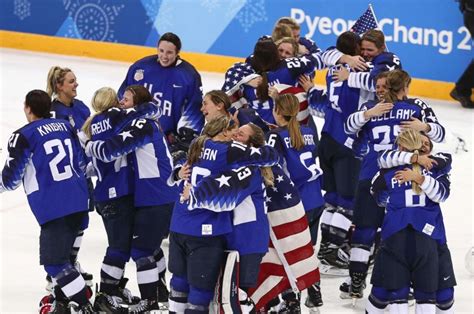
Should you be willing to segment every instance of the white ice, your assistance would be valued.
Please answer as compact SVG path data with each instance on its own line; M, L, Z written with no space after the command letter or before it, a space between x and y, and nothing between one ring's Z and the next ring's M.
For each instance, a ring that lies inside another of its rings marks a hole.
M95 89L106 86L118 88L127 71L128 64L108 61L6 49L0 49L0 147L4 149L0 156L2 165L6 157L6 143L11 133L26 123L23 111L24 96L32 89L45 89L47 72L54 65L71 68L75 73L79 82L78 98L89 104ZM465 269L465 254L473 244L473 203L474 198L473 181L473 166L474 110L463 109L457 102L427 100L433 108L440 120L451 132L449 143L437 148L453 152L456 145L453 133L463 138L469 151L454 154L452 174L452 190L450 198L442 205L448 236L448 243L451 250L458 285L455 291L455 313L474 313L474 280ZM45 272L39 264L39 227L30 210L22 187L16 191L0 194L0 244L1 248L0 271L0 313L37 313L39 299L45 295ZM95 213L90 213L90 227L86 230L79 258L84 269L94 274L95 283L99 280L101 263L106 247L106 235L100 217ZM322 277L322 289L324 305L321 309L321 313L364 313L365 300L358 301L354 309L348 300L340 300L338 288L344 278L338 277ZM202 73L204 91L221 88L224 74ZM135 277L135 266L131 262L127 266L127 275L131 280L128 285L134 293L138 294Z

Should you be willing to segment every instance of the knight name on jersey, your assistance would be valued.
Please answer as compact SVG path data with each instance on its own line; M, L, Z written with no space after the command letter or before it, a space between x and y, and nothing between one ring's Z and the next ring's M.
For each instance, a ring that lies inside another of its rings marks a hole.
M314 139L312 134L304 134L303 136L305 146L306 145L315 145ZM285 137L284 140L285 144L287 148L292 148L291 141L290 137Z
M206 149L205 148L201 154L200 158L203 159L214 161L215 161L217 157L217 153L218 151L213 149L207 148Z
M53 122L55 123L50 123L42 125L36 128L40 135L43 136L48 134L52 132L62 131L67 132L68 130L65 124L60 122Z
M416 114L416 111L411 109L400 109L393 111L393 110L378 117L374 117L370 119L372 122L388 120L394 119L401 120L410 120L411 117Z
M112 129L112 127L109 119L107 119L91 124L92 135L95 135L111 129Z

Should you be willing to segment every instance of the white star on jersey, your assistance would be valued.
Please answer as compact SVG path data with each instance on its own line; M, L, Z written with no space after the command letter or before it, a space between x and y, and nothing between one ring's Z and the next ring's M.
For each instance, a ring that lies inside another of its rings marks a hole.
M232 176L229 176L221 175L221 177L214 179L219 182L219 188L223 187L222 186L226 185L230 187L230 186L229 182L228 182L231 177Z
M261 155L261 152L259 148L251 147L250 146L251 151L250 155L252 156L253 154L257 154Z
M290 200L292 198L292 194L291 193L287 193L284 197L286 200Z
M282 175L280 175L275 179L279 182L285 181L284 180L284 179Z
M306 66L308 62L309 62L311 61L307 58L305 57L307 56L304 56L300 58L300 61L304 63L305 65Z
M133 135L131 135L131 131L122 131L124 132L118 134L121 136L122 136L122 140L125 141L125 139L129 137L132 138L133 138Z
M266 203L271 202L271 197L268 197L268 196L265 198L265 202L268 202Z

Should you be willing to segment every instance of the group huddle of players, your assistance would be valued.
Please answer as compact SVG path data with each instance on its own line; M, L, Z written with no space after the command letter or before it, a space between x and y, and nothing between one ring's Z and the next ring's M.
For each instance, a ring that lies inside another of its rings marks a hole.
M396 55L386 50L383 32L372 29L361 35L348 31L339 35L336 45L322 52L311 40L299 36L300 26L290 18L280 18L271 35L260 38L246 62L236 63L226 73L222 88L202 94L201 77L191 64L180 58L181 42L177 35L167 32L158 39L158 53L133 63L118 91L106 86L96 91L91 102L94 114L77 98L77 80L71 69L54 66L48 74L46 92L37 89L26 94L24 112L29 123L13 133L8 142L8 155L0 183L0 191L16 189L22 181L32 210L40 226L40 261L48 275L50 294L42 299L40 313L151 313L166 309L171 313L208 313L219 300L215 289L229 250L239 252L238 312L300 313L301 296L290 287L278 291L272 300L262 297L258 271L276 255L289 280L305 278L299 289L307 289L306 307L315 313L323 305L318 264L323 273L348 276L340 287L342 298L362 299L368 271L373 263L372 287L366 307L367 313L383 313L387 306L398 313L408 313L408 296L414 296L418 313L452 313L455 280L439 203L449 197L451 155L442 153L432 155L433 142L443 142L445 131L431 108L420 99L407 97L411 79ZM100 272L100 284L92 306L91 275L81 269L76 258L88 220L88 211L95 208L102 218L108 241ZM131 257L135 263L140 297L133 297L125 286L124 269ZM320 91L312 82L317 71L327 68L326 88ZM166 259L161 242L169 236L169 253ZM324 118L324 127L318 131L314 119ZM168 284L165 277L167 266L172 275ZM297 234L289 242L283 236ZM306 243L308 248L294 253ZM294 221L297 229L286 226ZM319 225L322 239L317 240ZM311 266L301 267L303 260Z

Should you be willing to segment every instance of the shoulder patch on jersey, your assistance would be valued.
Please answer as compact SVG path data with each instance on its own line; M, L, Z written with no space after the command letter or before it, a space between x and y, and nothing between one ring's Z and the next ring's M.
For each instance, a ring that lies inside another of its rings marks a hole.
M144 70L142 69L137 69L134 74L134 79L135 81L139 81L143 79L144 79Z

